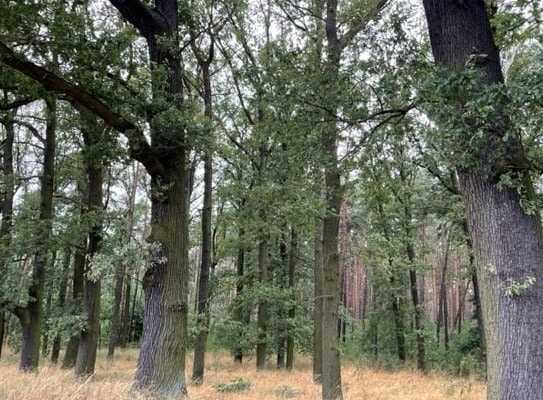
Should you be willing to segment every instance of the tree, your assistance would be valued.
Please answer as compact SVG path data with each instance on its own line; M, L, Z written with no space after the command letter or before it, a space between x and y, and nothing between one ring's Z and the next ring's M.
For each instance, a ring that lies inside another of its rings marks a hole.
M474 72L473 83L444 103L463 113L467 106L465 101L493 92L490 113L466 121L458 130L461 134L454 145L462 151L468 151L470 159L456 164L460 188L466 207L469 231L473 244L478 279L480 287L488 362L488 399L537 399L541 391L543 355L539 349L538 339L543 319L543 269L543 241L539 212L522 206L534 195L529 169L519 136L505 111L509 100L505 92L500 57L484 1L476 0L457 3L450 1L425 0L424 5L435 62L443 68L451 79L465 72ZM516 188L501 184L505 176L516 181ZM476 146L471 142L467 144L475 131L479 134ZM526 373L517 374L519 362ZM443 124L445 120L440 117L439 122Z

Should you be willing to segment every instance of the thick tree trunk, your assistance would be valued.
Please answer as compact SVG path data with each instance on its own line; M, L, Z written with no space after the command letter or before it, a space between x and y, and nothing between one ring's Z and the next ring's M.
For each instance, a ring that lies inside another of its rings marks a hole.
M317 383L321 383L322 377L322 351L323 347L322 330L323 300L322 296L323 276L322 231L322 222L321 218L317 218L316 220L314 236L314 258L313 262L314 276L314 305L313 318L314 322L313 331L313 380Z
M20 368L23 371L35 371L38 366L43 313L42 308L44 283L48 252L48 243L52 227L55 161L56 139L56 99L49 97L46 101L46 110L47 116L43 171L41 179L40 200L40 213L39 217L40 225L36 234L35 252L32 274L32 279L29 289L30 300L26 306L18 310L17 314L20 320L22 328L22 338Z
M185 354L187 331L187 295L188 277L187 264L188 228L185 204L187 200L185 190L186 161L183 155L179 162L180 167L170 171L169 179L161 182L156 177L152 178L153 192L152 204L151 239L152 250L150 266L144 276L144 290L145 302L143 335L136 377L135 388L152 391L157 398L182 398L186 392L185 371Z
M68 247L64 249L64 258L62 264L62 275L61 280L59 284L59 288L57 302L57 308L59 312L64 312L67 291L68 283L68 271L70 266L71 256L71 249ZM51 361L53 364L57 364L61 346L61 336L57 334L53 342L51 356Z
M92 259L100 250L102 240L103 188L103 155L99 154L103 134L103 130L97 122L96 117L82 111L82 131L84 139L84 155L88 185L88 197L87 202L88 212L92 219L92 224L89 231L88 240L86 272L86 278L84 284L83 304L86 323L80 335L75 371L76 376L86 376L94 373L100 328L100 311L101 277L92 271Z
M539 212L528 213L523 209L517 188L497 187L501 174L508 173L518 177L523 193L531 197L533 192L519 138L510 132L512 128L496 99L496 116L485 130L484 142L476 152L478 162L473 166L459 170L459 183L466 207L469 230L472 239L480 288L487 352L488 400L540 400L543 389L543 353L540 342L543 330L543 240ZM424 0L434 58L438 63L457 71L464 69L468 61L475 56L483 59L474 66L482 72L481 83L485 85L503 84L499 53L494 42L484 0L474 0L461 2ZM525 288L521 290L514 290L515 285Z
M212 199L213 183L213 161L211 149L206 149L204 156L204 194L202 214L202 249L200 270L200 274L198 284L197 324L199 333L196 337L194 352L194 356L192 380L196 383L201 383L204 377L205 357L209 327L209 280L212 261L212 213L213 203ZM205 114L211 124L213 118L212 107L212 97L210 75L209 70L211 59L208 59L209 62L201 63L204 92Z

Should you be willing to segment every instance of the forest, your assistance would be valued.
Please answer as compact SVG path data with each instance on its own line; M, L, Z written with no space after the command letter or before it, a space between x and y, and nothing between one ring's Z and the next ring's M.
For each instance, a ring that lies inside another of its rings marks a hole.
M0 0L0 400L125 399L474 400L543 400L543 233L540 209L543 201L543 2L531 0Z

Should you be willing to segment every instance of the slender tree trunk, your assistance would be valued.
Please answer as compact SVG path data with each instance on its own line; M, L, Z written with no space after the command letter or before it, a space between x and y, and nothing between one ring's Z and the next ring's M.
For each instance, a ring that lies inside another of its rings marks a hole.
M285 368L286 355L287 321L288 314L286 309L280 304L277 312L278 324L277 337L278 335L277 352L277 368L281 369ZM280 263L278 273L278 287L284 290L288 284L288 274L289 264L287 242L288 229L286 224L283 224L279 247L279 253Z
M267 342L268 336L267 332L268 326L268 303L267 299L260 297L259 299L257 315L258 337L256 351L256 365L258 370L264 369L266 365L267 351ZM268 238L265 237L265 233L261 231L258 248L258 261L259 281L260 285L266 285L269 283L268 248Z
M5 333L5 324L6 326L5 319L5 314L4 312L0 312L0 358L1 360L2 351L4 343Z
M85 326L80 335L77 357L75 367L75 375L80 376L86 376L94 373L100 329L100 309L101 277L92 270L92 261L94 257L100 250L102 239L103 189L103 156L98 153L103 135L103 129L99 125L95 116L83 111L81 115L82 119L82 131L84 139L84 155L88 185L88 197L87 201L88 213L93 220L89 231L88 240L87 257L89 261L86 265L86 278L84 282L83 304L84 308Z
M64 249L64 258L62 264L62 275L61 280L59 284L59 289L57 303L57 307L58 311L64 313L66 296L67 292L68 282L68 273L70 265L71 257L71 249L68 247ZM59 356L61 345L61 336L57 334L54 339L52 347L51 357L51 361L53 364L57 364Z
M322 332L323 349L322 354L322 400L343 400L341 378L341 370L339 346L337 335L337 323L339 315L340 293L340 271L338 245L339 227L339 216L343 193L343 189L341 185L337 147L338 134L336 120L326 123L321 136L322 153L325 157L324 166L324 179L326 212L323 219L323 271L322 294L323 303ZM327 53L324 71L325 75L325 81L323 97L324 104L331 110L336 110L338 101L338 89L337 85L341 55L341 44L338 36L337 13L338 4L337 0L327 0L326 5L326 18L325 26L327 41Z
M313 263L314 275L314 309L313 318L314 322L313 333L313 380L317 383L321 383L322 377L322 359L323 343L322 332L323 300L322 296L323 276L322 229L323 227L321 218L317 218L315 223L314 242L314 259Z
M84 277L86 260L87 236L85 233L80 239L79 245L75 252L73 263L72 294L71 305L74 313L78 315L82 312L83 306ZM78 331L69 338L66 348L62 365L62 368L73 368L76 362L79 345L80 332ZM80 219L84 218L87 211L82 199L81 208ZM87 190L86 186L83 190L83 185L80 185L80 191L82 198L84 197Z
M44 310L44 315L42 339L41 353L43 357L47 357L49 349L49 332L48 334L49 326L49 318L51 314L52 303L53 299L53 292L54 286L50 279L47 285L47 293ZM51 256L50 264L45 273L52 271L54 264L56 256L56 252L54 251Z
M481 300L480 297L479 286L473 250L473 245L468 227L468 224L465 218L462 225L469 254L469 263L471 274L471 279L473 287L473 298L472 300L474 308L474 313L473 317L476 321L477 327L477 331L480 339L481 353L484 360L485 357L485 352L486 344L485 346L484 328L482 316Z
M417 361L417 369L421 371L425 371L425 341L423 329L423 310L419 300L419 294L417 278L417 271L415 267L416 258L412 224L412 218L411 205L412 199L406 187L408 195L404 200L404 208L406 243L406 251L410 269L409 268L410 287L411 295L414 311L414 319L416 335ZM403 185L407 185L404 168L400 169L400 177Z
M243 295L244 285L244 276L245 254L245 250L243 242L245 233L243 228L239 226L238 239L239 242L238 247L238 251L236 263L237 267L236 300L237 306L235 312L235 319L241 328L244 320L245 308L240 300L241 296ZM243 353L241 344L237 344L233 351L234 357L234 361L241 364L243 359ZM242 337L242 333L240 329L240 334Z
M447 279L446 281L448 267L448 263L450 242L449 234L447 231L446 236L446 243L444 259L441 274L440 290L439 294L438 315L438 321L436 329L436 334L438 345L441 339L440 330L442 326L445 334L444 341L445 347L448 351L448 315L447 292Z
M26 306L19 308L17 314L20 320L22 328L22 338L20 368L23 371L35 371L38 366L43 314L42 308L45 273L48 255L48 243L52 227L55 161L56 139L56 99L47 97L46 102L47 119L43 170L41 179L40 200L40 214L39 219L40 225L36 234L35 252L32 273L32 279L29 289L30 300Z
M286 344L286 366L287 370L292 370L294 365L294 350L295 345L294 340L293 329L294 319L296 314L295 287L295 276L298 254L298 239L296 230L292 227L291 232L289 254L288 277L288 286L291 292L291 296L293 296L293 303L288 312L289 322L289 326Z
M108 359L112 360L114 356L115 348L120 342L121 328L121 305L123 294L124 279L126 272L126 266L124 262L121 262L117 267L115 277L114 297L111 322L110 327L110 335L108 345L108 353L107 355ZM126 298L129 294L129 293L125 295L125 304L126 302Z
M196 383L201 383L204 377L205 357L209 327L209 279L212 260L212 216L213 202L212 198L213 184L213 158L211 149L206 149L204 156L204 194L202 214L202 250L198 291L198 296L197 322L199 329L199 333L196 337L194 352L194 359L192 380ZM213 117L211 83L209 70L211 61L208 57L208 62L200 63L202 70L202 77L204 88L204 94L205 114L211 124Z
M131 282L130 269L124 264L121 268L123 273L123 277L119 277L116 281L115 295L119 296L117 309L117 318L112 318L112 335L115 333L115 336L110 338L108 350L108 356L110 352L113 357L115 347L119 345L125 347L130 339L130 314L131 292ZM136 194L138 186L140 166L136 162L133 166L132 182L128 190L128 199L127 222L128 225L126 241L130 245L133 234L135 219L135 206ZM113 325L115 325L115 332L113 330ZM124 298L123 295L123 284L124 286ZM115 302L117 302L117 297L115 297Z

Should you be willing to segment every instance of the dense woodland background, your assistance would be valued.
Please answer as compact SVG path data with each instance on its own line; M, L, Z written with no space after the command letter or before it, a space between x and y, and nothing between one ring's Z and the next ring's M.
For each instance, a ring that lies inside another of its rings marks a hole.
M186 374L200 382L204 381L204 352L229 351L235 362L290 369L300 355L312 357L314 381L323 383L323 399L341 399L340 358L375 367L435 370L490 379L489 399L541 399L543 359L539 338L543 328L543 262L540 219L543 103L541 2L534 0L426 0L422 1L370 0L154 0L72 0L0 1L0 212L0 351L21 353L20 369L31 372L47 359L84 376L94 373L97 348L106 348L110 358L118 347L142 347L134 386L162 396L183 396ZM194 369L185 372L185 357L194 357Z

